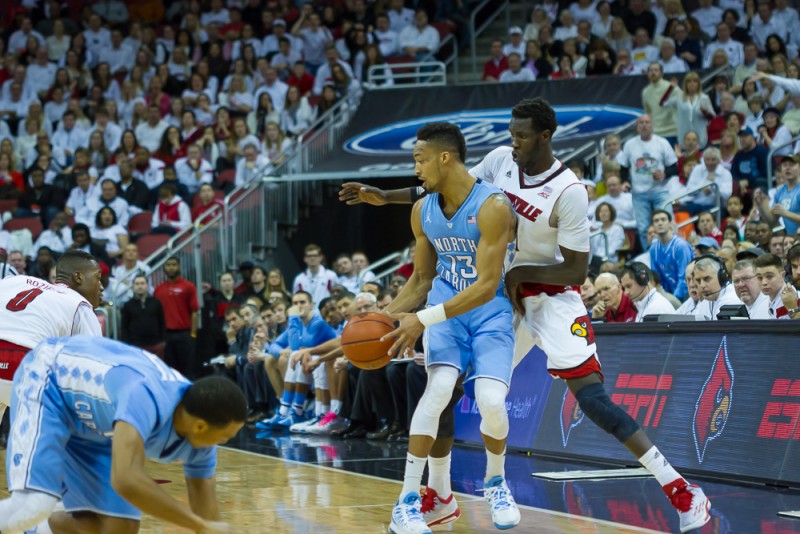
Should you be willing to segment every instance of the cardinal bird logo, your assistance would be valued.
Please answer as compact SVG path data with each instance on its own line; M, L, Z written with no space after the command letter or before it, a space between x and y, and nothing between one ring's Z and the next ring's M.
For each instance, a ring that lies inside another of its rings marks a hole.
M577 318L572 324L570 330L573 336L584 338L589 346L595 342L594 332L591 323L590 317L588 314Z
M566 447L572 429L579 425L584 418L584 414L580 408L576 399L567 387L562 401L561 418L561 429L563 446Z
M734 373L728 356L726 336L724 337L718 350L710 373L697 400L693 421L693 436L699 463L702 464L708 444L721 435L731 412L732 404L732 393L734 381Z

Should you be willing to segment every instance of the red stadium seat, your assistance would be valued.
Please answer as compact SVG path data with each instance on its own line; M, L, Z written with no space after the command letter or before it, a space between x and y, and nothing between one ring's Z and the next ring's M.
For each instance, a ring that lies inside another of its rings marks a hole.
M16 209L19 202L15 199L7 199L5 200L0 200L0 214L7 212L11 212L13 213Z
M26 228L30 230L34 241L35 241L42 232L43 228L41 221L38 217L22 217L18 218L12 218L4 224L4 229L10 232L12 231Z
M231 184L232 187L235 183L235 179L236 173L234 169L228 169L218 174L215 181L215 185L218 187L223 187L227 183Z
M151 235L145 235L141 237L136 241L136 245L138 246L140 258L144 260L168 242L171 236L164 234L153 234Z
M130 220L127 228L129 233L134 234L146 234L150 232L152 228L151 226L153 213L150 211L144 211L144 212L134 215Z
M438 32L441 40L442 41L453 32L450 26L447 22L435 22L430 25L435 28Z

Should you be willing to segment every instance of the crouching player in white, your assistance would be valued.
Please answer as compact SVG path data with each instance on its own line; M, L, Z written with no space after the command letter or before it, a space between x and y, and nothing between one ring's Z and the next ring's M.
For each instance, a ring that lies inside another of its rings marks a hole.
M418 130L414 149L415 171L429 196L413 205L411 224L416 240L414 274L386 311L392 314L414 310L427 298L427 308L417 314L399 313L400 327L385 337L398 338L390 352L398 355L412 349L423 330L428 380L425 391L412 417L403 489L393 511L389 529L396 534L422 534L431 532L422 513L419 493L422 474L436 437L441 413L448 406L459 376L465 375L465 381L475 380L475 395L481 415L481 432L486 448L487 464L484 490L496 528L510 529L520 522L520 514L505 480L504 457L509 425L505 402L512 371L513 350L512 307L503 290L502 275L509 242L514 238L515 216L508 200L498 189L469 175L463 163L466 156L466 141L456 125L448 123L430 123Z
M229 533L229 525L220 522L215 490L216 446L230 440L242 427L247 416L246 400L237 385L224 377L204 378L193 384L150 353L104 338L80 336L45 340L25 357L14 380L11 413L12 426L5 463L11 497L0 502L0 533L19 534L50 518L48 524L39 525L38 532L78 533L137 533L141 511L199 533ZM163 463L182 462L186 478L189 506L168 495L145 471L145 458ZM52 511L61 498L66 512Z

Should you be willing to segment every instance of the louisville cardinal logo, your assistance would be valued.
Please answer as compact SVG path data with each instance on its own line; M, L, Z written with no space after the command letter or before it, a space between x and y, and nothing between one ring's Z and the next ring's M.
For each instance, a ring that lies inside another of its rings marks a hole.
M562 401L561 418L561 429L563 446L566 447L568 442L569 436L573 428L579 425L584 418L584 414L580 408L576 399L567 387Z
M572 324L570 330L573 336L584 338L589 346L595 342L594 332L591 323L590 317L588 314L576 319Z
M709 443L720 436L729 417L732 405L732 391L734 380L734 373L728 357L726 337L723 337L709 375L704 385L697 401L693 421L693 435L699 463L703 462L706 449Z

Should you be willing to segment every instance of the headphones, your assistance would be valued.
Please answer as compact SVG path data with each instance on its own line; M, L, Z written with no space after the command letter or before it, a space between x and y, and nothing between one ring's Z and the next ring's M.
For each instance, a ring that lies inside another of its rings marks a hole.
M633 273L633 277L636 283L641 286L648 286L651 280L650 271L648 267L644 264L640 262L633 262L625 266Z
M695 258L696 263L697 262L703 259L711 259L718 263L719 269L717 272L717 277L719 284L721 288L725 286L730 280L726 265L724 260L715 254L709 254L704 254Z

